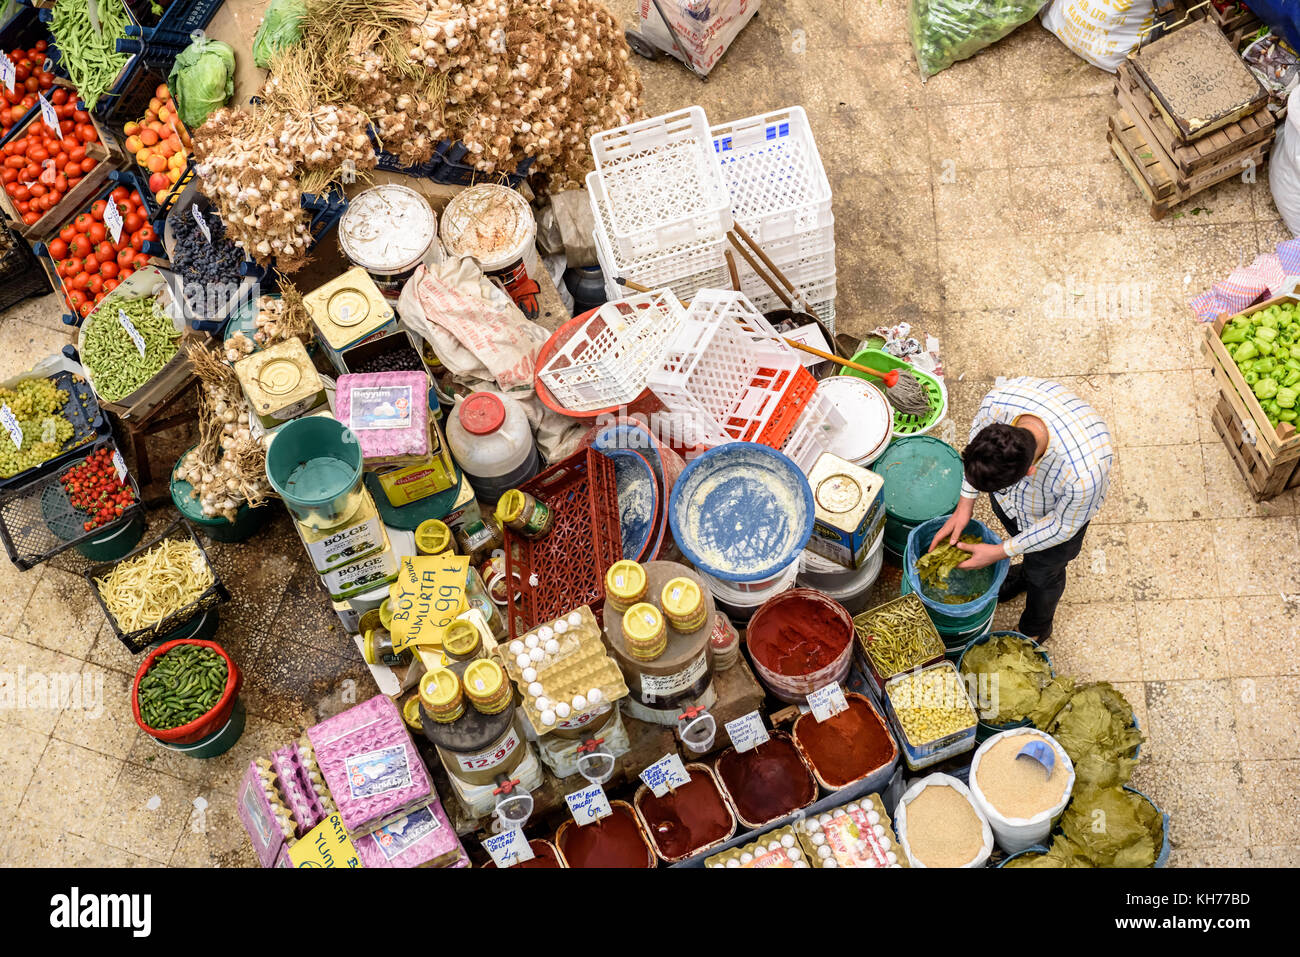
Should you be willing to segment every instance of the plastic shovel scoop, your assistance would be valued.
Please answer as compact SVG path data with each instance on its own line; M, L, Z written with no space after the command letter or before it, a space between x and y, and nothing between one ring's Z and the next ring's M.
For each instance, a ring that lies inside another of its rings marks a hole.
M519 784L519 779L504 781L493 791L497 798L495 809L497 832L505 832L515 828L523 828L533 812L534 800L529 792L516 789Z
M1046 777L1050 778L1054 770L1056 759L1055 750L1047 743L1040 740L1033 740L1022 747L1016 756L1016 760L1024 760L1034 762L1044 769Z
M615 756L603 747L604 738L599 739L589 739L579 746L576 763L579 773L592 784L602 784L612 776L615 768Z
M679 736L685 747L693 753L704 754L712 748L716 735L717 726L715 717L702 708L694 707L688 709L679 717L679 721L684 722L678 729Z

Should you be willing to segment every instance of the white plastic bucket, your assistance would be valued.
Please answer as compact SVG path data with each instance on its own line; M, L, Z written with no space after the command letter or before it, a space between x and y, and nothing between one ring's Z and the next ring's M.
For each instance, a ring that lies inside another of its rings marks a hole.
M881 455L892 439L893 411L884 394L865 379L836 374L820 381L815 389L818 395L828 398L847 423L843 428L832 431L826 451L862 467L867 467Z
M969 783L972 800L976 807L989 822L998 846L1009 855L1037 844L1045 844L1055 821L1063 811L1071 796L1075 780L1075 773L1071 760L1059 743L1052 736L1033 728L1026 727L1008 730L991 736L975 751L970 768ZM1056 760L1069 769L1068 783L1060 802L1031 818L1008 818L1000 814L982 793L978 783L978 771L983 755L996 743L1007 737L1024 737L1049 742L1056 754Z
M737 584L750 585L754 583L736 583L721 581L697 569L697 573L709 588L721 610L734 622L747 622L762 604L775 595L795 586L800 563L795 561L775 577L765 581L761 589L737 588Z
M948 786L962 794L971 805L982 826L983 846L971 861L960 866L967 868L985 867L994 845L993 833L986 816L972 798L970 791L960 780L942 773L933 773L911 783L900 798L895 814L895 825L899 840L912 867L927 867L912 852L908 839L907 816L907 806L929 786Z
M497 184L482 184L465 189L450 201L444 211L439 231L442 244L448 253L455 256L471 256L478 261L485 275L496 279L529 319L537 319L540 309L537 298L539 278L546 274L536 252L536 223L531 206L518 192Z
M868 554L863 566L856 570L848 569L805 549L799 563L800 571L797 580L799 586L819 590L839 603L853 616L866 611L872 588L883 567L883 534Z

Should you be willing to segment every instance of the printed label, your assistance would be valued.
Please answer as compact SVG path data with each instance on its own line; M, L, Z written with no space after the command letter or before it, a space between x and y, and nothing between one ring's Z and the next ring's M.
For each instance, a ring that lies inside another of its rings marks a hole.
M534 859L535 855L521 829L516 827L502 833L490 836L481 843L496 865L500 868L510 867L517 863Z
M669 675L652 675L643 673L640 677L641 689L641 700L648 705L658 702L666 702L688 690L696 694L700 693L707 684L708 676L708 660L706 649L682 671Z
M374 551L382 549L385 541L381 518L377 516L345 529L313 543L304 543L317 572L325 572L344 563L359 561Z
M609 704L595 709L577 714L571 713L568 718L558 720L555 728L569 730L581 728L608 713L610 709Z
M512 727L505 740L497 747L477 753L467 754L456 754L457 763L462 770L469 772L488 770L504 763L520 745L520 740Z
M837 682L832 682L827 685L817 689L807 696L807 702L816 720L820 723L841 712L848 708L847 702L841 689Z
M202 212L198 206L195 205L191 207L194 219L206 243L211 243L212 239L210 229Z
M401 744L349 757L344 762L352 796L357 799L373 797L409 786L412 782L406 747Z
M334 601L341 601L353 595L372 589L383 583L392 581L397 571L397 560L392 550L388 549L377 554L348 565L325 572L322 576L323 583Z
M115 243L119 242L123 225L123 221L120 209L115 201L109 199L104 208L104 223Z
M581 827L611 815L612 809L601 785L595 784L566 795L566 800L574 820Z
M273 820L268 820L263 803L259 798L262 792L260 777L247 783L241 795L241 802L247 814L248 818L257 832L256 837L261 848L269 847L271 843L272 827L278 832L278 826Z
M16 69L14 63L6 56L0 53L0 79L2 79L7 89L12 93L15 89Z
M127 468L124 460L119 450L114 450L112 456L112 460L119 482L125 485L127 478Z
M737 752L744 752L763 744L769 740L769 734L758 711L754 711L728 722L724 726Z
M355 388L350 392L350 426L353 430L364 431L407 429L411 428L413 418L412 391L409 386L383 386L379 387Z
M43 122L57 134L59 140L63 140L64 138L60 125L56 110L43 94L38 94L38 101L42 116Z
M0 408L0 422L6 430L16 449L21 449L24 437L23 432L14 414L7 404L2 404Z
M645 769L640 775L641 780L650 788L656 797L662 797L671 790L689 783L691 777L684 767L680 757L675 752L667 755Z
M384 855L385 859L391 861L430 834L440 829L442 825L430 809L426 807L415 811L402 818L379 829L370 836Z
M130 319L124 311L119 309L118 316L119 322L130 337L142 358L145 356L146 347L143 338L134 326Z

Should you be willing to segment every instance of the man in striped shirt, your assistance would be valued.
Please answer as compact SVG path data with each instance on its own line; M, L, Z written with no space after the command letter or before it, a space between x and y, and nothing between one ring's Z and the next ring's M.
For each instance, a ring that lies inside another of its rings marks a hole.
M1079 554L1088 524L1103 504L1108 489L1113 453L1109 431L1101 418L1086 402L1051 380L1023 377L1009 380L985 396L972 425L970 442L963 454L965 478L958 508L933 539L931 548L946 539L973 556L957 567L974 570L1007 558L1023 560L1012 566L998 598L1007 601L1025 591L1028 597L1017 630L1041 642L1050 637L1055 610L1065 588L1067 564ZM958 542L972 515L974 503L980 492L990 492L993 510L1011 537L1000 544L967 544Z

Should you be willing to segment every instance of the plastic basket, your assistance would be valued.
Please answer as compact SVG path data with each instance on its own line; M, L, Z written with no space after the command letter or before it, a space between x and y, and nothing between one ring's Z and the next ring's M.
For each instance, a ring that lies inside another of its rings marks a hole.
M0 538L12 563L21 570L29 569L68 549L93 539L102 538L144 514L139 489L133 476L127 474L127 485L132 489L135 501L115 520L87 531L82 527L89 514L72 507L58 478L69 468L81 463L92 452L104 445L115 448L111 440L106 438L82 450L76 457L65 462L65 466L18 489L0 494Z
M126 29L127 36L155 37L173 43L179 43L182 48L192 42L192 33L207 26L224 0L171 0L157 21L150 27L128 25Z
M597 173L609 205L614 248L628 256L639 256L666 247L711 238L721 238L732 225L732 201L712 147L712 142L703 108L692 107L592 135L590 142Z
M498 171L488 173L462 161L470 152L461 142L444 140L436 144L434 157L422 167L422 175L438 183L467 186L482 183L498 183L515 190L526 179L533 164L533 158L528 158L518 166L514 172Z
M0 490L21 486L58 470L79 456L83 447L99 438L109 436L111 426L99 407L98 402L88 382L82 377L66 370L47 376L56 388L68 392L68 398L59 414L73 424L73 434L64 444L60 453L42 463L8 478L0 478Z
M558 402L575 411L585 411L632 402L644 390L647 378L685 318L685 312L671 291L659 291L606 303L557 350L538 374Z
M798 466L807 475L821 454L829 449L832 433L849 426L844 416L826 394L815 390L780 450Z
M719 246L719 256L716 265L692 266L697 272L683 272L673 266L642 271L620 269L612 265L611 254L597 226L594 234L598 261L603 275L608 299L622 299L634 294L629 288L615 281L620 278L629 279L641 285L657 289L670 289L677 298L688 302L703 288L727 288L730 284L729 274Z
M688 445L714 446L733 441L752 441L780 449L815 391L816 381L803 366L796 351L782 342L766 319L743 294L722 290L702 290L694 299L678 334L670 344L660 367L651 374L648 384L669 412L669 419L679 439Z
M91 591L118 639L133 653L143 651L149 644L189 623L205 612L215 608L220 602L229 600L230 595L218 577L216 569L189 523L182 518L178 518L159 535L148 543L137 548L119 560L95 565L83 572ZM96 582L121 563L138 557L165 540L193 541L213 575L213 583L192 603L168 615L154 625L131 632L124 632L104 602Z
M803 107L794 107L715 126L711 131L712 145L731 200L733 216L760 243L833 224L830 186Z
M9 230L5 224L0 223L0 229L4 234L0 239L0 246L7 242L10 246L0 253L0 312L28 298L49 293L53 289L46 273L39 264L26 240Z
M594 606L603 602L605 572L622 557L621 527L613 460L593 448L582 449L519 487L545 503L555 513L552 528L544 538L532 542L505 528L506 579L520 582L519 587L508 592L507 622L512 639L545 621L567 613L584 604Z
M1011 559L1005 558L986 568L971 570L954 569L950 577L950 591L960 594L971 588L983 588L978 598L960 603L946 603L927 594L923 588L916 566L919 559L930 550L930 542L950 516L942 515L915 526L908 535L903 565L904 577L909 587L925 605L932 617L937 613L946 625L949 619L955 625L968 622L971 628L981 624L986 608L989 616L997 602L998 592L1007 575ZM985 544L999 544L1003 540L980 521L972 518L962 533L977 532Z
M866 349L853 356L852 361L882 372L887 372L893 369L909 369L930 397L930 412L923 416L906 415L895 409L894 414L893 436L898 437L924 434L933 429L945 416L948 403L946 388L939 378L913 366L905 361L879 349ZM850 375L866 379L880 389L879 379L846 368L841 374Z

